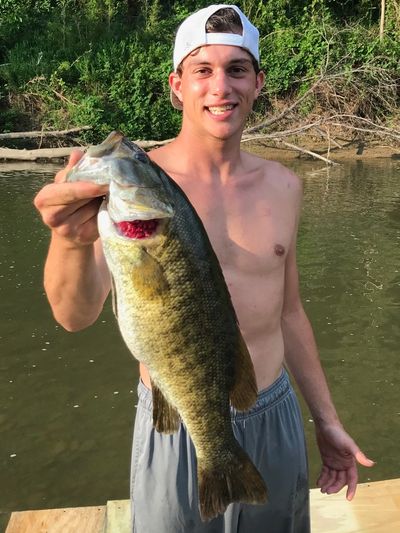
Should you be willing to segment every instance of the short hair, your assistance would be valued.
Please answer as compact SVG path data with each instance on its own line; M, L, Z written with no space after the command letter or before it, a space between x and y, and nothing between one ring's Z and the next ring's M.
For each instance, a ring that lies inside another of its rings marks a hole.
M229 33L242 35L243 29L240 17L234 9L230 8L221 8L211 15L207 21L205 28L207 33ZM257 75L261 71L258 62L252 54L246 50L249 54L251 58L253 67ZM180 77L182 74L183 66L183 60L178 66L176 71Z

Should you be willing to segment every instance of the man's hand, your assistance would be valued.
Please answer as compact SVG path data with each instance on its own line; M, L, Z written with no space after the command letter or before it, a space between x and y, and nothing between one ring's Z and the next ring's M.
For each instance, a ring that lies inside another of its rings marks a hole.
M35 198L34 204L40 213L45 224L59 237L79 246L93 243L98 238L97 221L97 214L103 195L108 191L108 186L85 182L65 182L66 174L83 156L83 152L77 150L72 152L67 166L55 175L54 183L47 185L41 189Z
M317 483L322 493L332 494L340 491L344 486L348 485L346 496L347 500L351 501L355 494L358 480L357 463L367 467L371 467L375 464L372 460L368 459L353 440L340 425L331 425L317 424L316 431L317 443L319 447L323 465Z

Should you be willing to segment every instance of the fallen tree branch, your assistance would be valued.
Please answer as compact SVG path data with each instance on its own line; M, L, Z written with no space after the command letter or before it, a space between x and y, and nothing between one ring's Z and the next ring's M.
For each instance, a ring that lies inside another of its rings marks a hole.
M65 130L55 131L37 131L25 132L3 133L0 134L0 139L9 139L30 138L59 137L82 131L87 131L93 128L90 126L82 126L82 127Z
M76 146L72 147L48 148L43 149L23 150L3 148L0 148L0 159L9 160L30 161L34 161L40 159L56 159L68 157L72 151L78 149L83 151L87 149L87 146ZM150 148L170 143L172 139L161 141L133 141L139 146L143 148Z
M77 147L62 147L60 148L39 149L29 150L20 150L14 149L0 148L0 159L10 160L29 161L35 161L39 159L54 159L68 157L70 154Z
M277 141L280 142L287 147L300 152L321 160L331 165L337 165L339 164L323 156L312 151L301 148L291 143L288 143L282 140Z
M366 133L371 133L377 135L383 136L387 136L397 140L400 140L400 135L398 135L394 134L389 131L386 131L378 129L363 128L355 126L351 124L345 124L341 123L329 122L332 126L336 126L341 128L345 128Z
M368 124L373 126L375 128L381 130L385 132L388 132L389 135L399 135L400 137L400 131L396 130L392 128L389 128L376 123L369 119L362 117L354 115L346 114L338 114L334 115L330 115L329 120L342 119L340 118L350 119L356 121L364 122Z
M249 135L244 135L241 140L241 142L246 142L255 140L260 139L266 139L266 138L279 140L282 137L287 137L304 133L304 132L322 124L322 120L318 120L318 121L302 126L289 130L278 131L272 133L258 134L247 136Z
M166 140L160 141L155 141L153 140L147 141L138 140L132 141L139 146L144 149L147 148L151 148L168 144L175 139L171 138Z
M279 114L255 126L248 128L244 130L244 134L253 133L273 124L279 121L287 115L291 111L299 105L308 95L314 91L317 85L324 79L322 75L302 96L291 105Z

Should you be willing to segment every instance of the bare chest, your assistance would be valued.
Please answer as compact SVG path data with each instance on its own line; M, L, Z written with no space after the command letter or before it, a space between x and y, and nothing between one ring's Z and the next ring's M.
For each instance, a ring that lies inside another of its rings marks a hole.
M245 274L264 275L283 267L289 247L294 235L296 218L295 210L289 199L272 191L268 196L268 190L238 190L226 192L210 191L205 190L202 194L189 194L189 198L197 211L205 227L213 247L224 270L235 271Z

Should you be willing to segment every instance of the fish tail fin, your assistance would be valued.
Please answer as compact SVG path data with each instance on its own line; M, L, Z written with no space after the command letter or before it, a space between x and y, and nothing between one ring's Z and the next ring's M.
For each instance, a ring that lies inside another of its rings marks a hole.
M266 503L268 498L266 485L262 477L245 452L238 446L231 460L221 470L221 467L213 468L204 468L199 460L198 467L199 489L199 504L201 519L206 522L219 514L224 513L228 505L232 502L241 502L251 504L261 504Z

